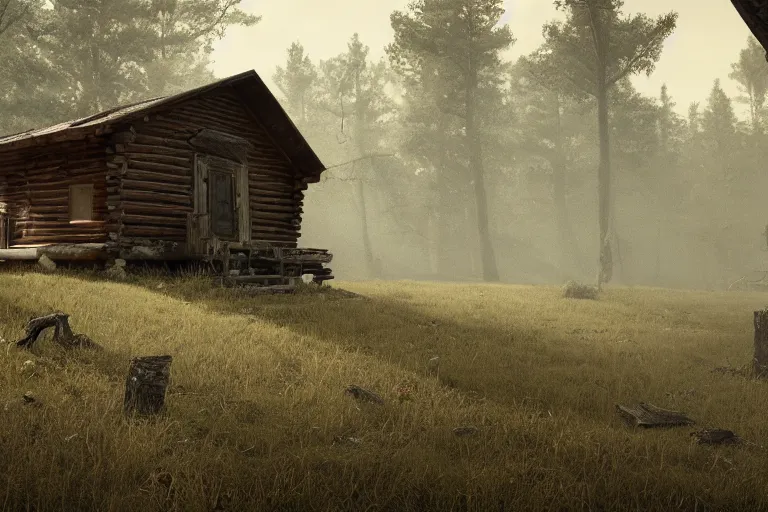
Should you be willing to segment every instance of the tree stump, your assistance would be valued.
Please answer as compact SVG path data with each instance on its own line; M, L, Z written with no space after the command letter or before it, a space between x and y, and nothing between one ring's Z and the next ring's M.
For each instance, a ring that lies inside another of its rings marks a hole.
M77 335L73 333L68 321L69 315L59 312L48 315L31 319L28 323L26 329L26 336L15 343L18 347L30 349L45 329L54 327L54 334L53 341L59 345L67 349L76 348L85 348L100 349L101 347L82 334Z
M128 415L137 414L141 416L149 416L158 414L164 410L166 389L169 381L172 356L167 355L163 356L156 356L140 357L132 359L126 383L124 403L124 413Z
M754 312L754 348L753 371L754 375L759 378L764 378L768 373L768 308Z

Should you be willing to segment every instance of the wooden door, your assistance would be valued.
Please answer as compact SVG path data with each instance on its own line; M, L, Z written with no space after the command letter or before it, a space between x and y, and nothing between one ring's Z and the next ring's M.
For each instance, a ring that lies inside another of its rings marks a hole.
M9 222L7 214L4 211L0 210L0 249L4 249L8 248L10 243L9 228Z
M227 240L237 239L238 231L238 217L236 195L236 183L234 173L230 172L209 169L208 178L210 226L211 232L219 238Z

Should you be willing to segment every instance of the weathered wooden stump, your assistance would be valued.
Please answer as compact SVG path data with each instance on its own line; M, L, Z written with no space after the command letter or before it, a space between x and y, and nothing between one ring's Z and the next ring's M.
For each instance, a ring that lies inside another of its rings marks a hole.
M63 347L68 349L75 348L83 348L100 349L101 347L82 334L74 334L68 322L69 315L60 312L32 319L28 323L26 329L26 336L15 343L18 347L30 349L45 329L52 327L54 328L54 334L53 341Z
M124 414L129 415L136 414L142 416L149 416L158 414L164 410L166 389L169 381L172 356L167 355L163 356L157 356L139 357L132 359L126 383L124 403Z
M761 378L768 376L768 309L754 311L754 349L753 372L756 377Z

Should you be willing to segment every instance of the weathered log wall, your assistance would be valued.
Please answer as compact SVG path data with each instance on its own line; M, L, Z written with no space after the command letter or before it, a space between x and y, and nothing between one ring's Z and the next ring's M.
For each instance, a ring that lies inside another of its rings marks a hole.
M7 203L8 215L13 220L8 242L9 246L55 243L103 243L107 237L106 214L106 164L105 141L98 136L86 140L62 142L16 150L0 149L0 203ZM69 205L70 186L77 184L94 184L93 221L70 224Z
M246 139L253 145L247 156L251 229L251 240L266 241L278 246L295 247L299 236L304 191L308 187L297 175L289 160L270 138L264 127L254 122L233 91L224 88L210 95L196 98L146 117L132 124L133 133L120 132L113 138L114 155L109 158L109 189L110 229L120 240L126 237L186 241L188 217L193 213L194 156L196 151L188 141L202 129L212 129Z

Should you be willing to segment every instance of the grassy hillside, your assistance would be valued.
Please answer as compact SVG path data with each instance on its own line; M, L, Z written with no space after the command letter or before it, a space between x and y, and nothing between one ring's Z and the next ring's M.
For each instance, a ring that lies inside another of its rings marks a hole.
M0 510L483 510L642 510L768 509L766 451L760 446L767 434L768 384L712 372L715 366L748 364L752 353L752 311L765 306L766 295L738 293L722 294L640 289L611 289L598 302L562 299L557 288L413 283L336 283L365 297L351 298L335 293L249 298L224 290L210 290L200 279L166 282L146 277L140 284L116 284L77 276L0 273L0 336L10 341L20 338L28 318L61 309L71 315L72 328L106 347L104 352L63 353L45 342L33 354L8 346L0 351ZM167 415L155 423L129 423L121 417L124 380L131 355L174 355ZM613 405L641 401L686 411L702 426L729 428L755 444L716 448L693 444L689 428L632 431L618 419ZM352 383L382 394L385 405L360 404L342 391ZM453 427L476 426L475 436L457 437ZM427 361L436 355L441 359L437 376L432 374ZM21 397L29 390L41 405L25 405Z

